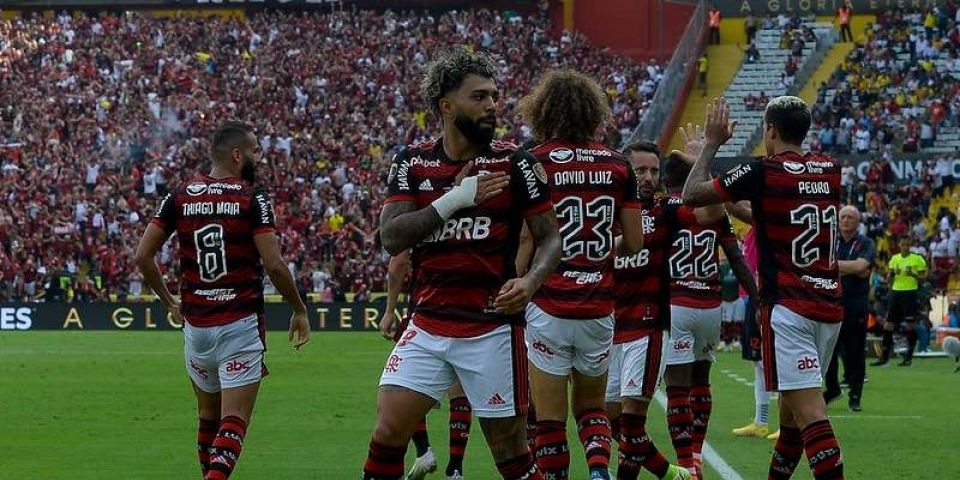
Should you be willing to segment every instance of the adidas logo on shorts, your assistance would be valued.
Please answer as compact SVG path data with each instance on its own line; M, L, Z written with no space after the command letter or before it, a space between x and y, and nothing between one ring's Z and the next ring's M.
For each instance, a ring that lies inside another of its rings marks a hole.
M501 396L499 393L495 393L488 401L487 404L491 406L501 406L506 404L506 402Z

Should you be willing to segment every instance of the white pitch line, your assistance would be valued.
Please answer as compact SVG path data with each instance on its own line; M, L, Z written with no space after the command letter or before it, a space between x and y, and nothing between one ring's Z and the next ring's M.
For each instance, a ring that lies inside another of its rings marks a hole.
M852 414L850 415L830 415L829 417L832 419L838 418L843 419L887 419L891 420L912 419L921 419L925 417L917 415L870 415Z
M703 448L702 452L704 460L716 471L723 480L743 480L743 477L732 467L705 441L703 444ZM663 408L666 409L667 400L663 391L658 390L655 395L656 402Z
M105 356L175 356L178 352L174 349L169 352L126 350L44 350L40 349L34 350L17 350L1 349L0 356L15 356L38 355L80 355Z

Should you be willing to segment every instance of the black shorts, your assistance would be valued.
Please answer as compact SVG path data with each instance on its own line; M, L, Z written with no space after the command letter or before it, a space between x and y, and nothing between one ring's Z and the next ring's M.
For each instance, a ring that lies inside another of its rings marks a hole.
M910 291L891 291L889 294L889 301L887 315L887 321L891 322L898 325L904 322L916 322L919 314L918 292L915 289Z
M761 361L761 336L760 329L757 324L757 312L756 307L751 300L746 299L745 312L743 326L741 330L741 341L742 359L750 361Z

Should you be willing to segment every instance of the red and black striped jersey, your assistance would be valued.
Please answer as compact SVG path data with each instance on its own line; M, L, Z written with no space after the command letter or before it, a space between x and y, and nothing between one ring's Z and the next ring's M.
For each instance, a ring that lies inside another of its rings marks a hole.
M713 181L716 189L727 200L747 200L751 202L759 254L759 282L761 301L770 305L780 304L800 315L820 322L835 323L842 320L840 275L836 257L840 200L840 164L832 157L810 153L803 155L793 152L783 153L740 165Z
M614 229L619 223L619 213L623 208L637 209L639 214L640 203L636 176L624 156L596 142L578 144L554 141L536 147L530 151L541 163L546 171L552 199L557 215L561 240L561 262L556 271L549 276L533 298L535 304L552 316L569 319L593 319L610 315L614 309L613 285Z
M705 309L719 307L721 303L719 265L719 246L724 245L726 249L737 248L737 240L728 217L724 214L718 222L708 225L700 225L692 207L682 206L678 210L678 229L673 236L669 258L671 304L690 308Z
M677 211L681 204L678 198L660 197L641 205L641 210L644 239L644 249L633 255L616 257L614 273L615 287L615 332L614 343L627 343L641 338L656 330L663 330L669 327L669 272L667 266L667 258L672 237L677 228Z
M541 164L527 152L510 143L495 141L475 158L471 175L499 172L509 173L511 180L508 190L476 207L460 210L412 249L413 287L410 301L413 321L421 328L433 334L451 337L472 337L482 335L505 323L523 323L522 314L506 316L496 313L493 304L503 284L516 276L515 262L524 219L552 209L546 174ZM441 140L407 147L395 156L388 177L389 196L384 203L413 202L417 209L425 208L451 188L464 163L451 161L444 151Z
M206 176L198 176L164 197L152 222L169 235L175 232L178 236L181 277L181 309L184 319L193 326L202 327L222 325L256 314L263 314L263 272L258 251L253 241L254 235L275 231L273 210L267 191L253 187L237 177L217 179Z

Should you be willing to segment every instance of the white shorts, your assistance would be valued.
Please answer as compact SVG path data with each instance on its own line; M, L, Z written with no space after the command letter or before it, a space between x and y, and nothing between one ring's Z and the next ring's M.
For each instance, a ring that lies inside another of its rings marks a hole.
M822 388L822 372L827 371L838 337L841 323L829 323L817 322L804 317L781 305L775 305L772 309L768 306L762 306L761 311L762 359L764 363L765 378L768 391L785 391Z
M721 303L721 320L728 323L735 322L741 322L745 319L746 302L744 298L739 298L732 301L725 301Z
M721 318L721 307L701 309L670 305L671 323L670 344L665 357L665 365L681 365L688 364L698 361L714 361L715 349L719 342Z
M456 338L433 335L421 329L412 321L388 358L379 382L380 386L391 385L400 386L430 397L439 402L458 379L476 416L482 418L495 418L525 415L529 405L527 364L525 352L523 326L501 325L494 330L478 337Z
M664 332L659 330L652 334L634 341L620 344L614 344L611 349L611 357L606 392L606 403L619 403L622 398L652 398L663 374L665 365L662 361L665 350L669 343L668 335Z
M612 314L602 318L585 320L557 318L547 313L531 302L526 307L526 335L527 357L536 368L551 375L566 376L574 369L585 376L598 377L607 372L614 333L614 322Z
M257 314L242 319L226 325L209 327L195 327L185 322L183 328L186 369L192 381L203 391L209 393L217 393L222 389L237 388L259 382L266 374L266 367L263 360L265 348L260 329Z

